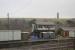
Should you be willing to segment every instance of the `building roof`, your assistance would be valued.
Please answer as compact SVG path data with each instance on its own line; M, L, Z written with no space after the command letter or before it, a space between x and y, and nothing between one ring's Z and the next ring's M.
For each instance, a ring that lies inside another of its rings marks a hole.
M55 23L51 22L46 22L36 21L36 24L43 25L55 25Z
M31 32L20 32L25 34L29 33L28 34Z
M65 30L72 31L70 30L74 31L75 29L75 27L60 27L64 30Z

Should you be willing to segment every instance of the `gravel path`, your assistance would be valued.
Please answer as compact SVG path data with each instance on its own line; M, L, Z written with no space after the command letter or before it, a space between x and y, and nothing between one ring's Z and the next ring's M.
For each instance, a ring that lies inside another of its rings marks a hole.
M39 44L39 45L37 44L37 45L21 46L21 47L13 47L13 48L3 48L3 49L0 49L0 50L73 50L73 48L69 48L70 46L73 46L73 42L72 41L67 41L67 40L66 41L60 41L60 43L56 42L56 41L50 41L50 42L42 43L42 44ZM58 49L58 48L61 48L61 49ZM65 46L67 46L66 48ZM52 47L53 49L51 49ZM57 48L57 47L59 47ZM56 48L55 47L56 47ZM64 48L63 47L64 47ZM57 48L57 49L56 49Z

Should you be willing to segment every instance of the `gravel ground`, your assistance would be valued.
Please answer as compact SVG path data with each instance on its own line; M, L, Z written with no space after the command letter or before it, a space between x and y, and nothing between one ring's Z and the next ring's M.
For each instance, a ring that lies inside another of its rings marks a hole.
M67 39L66 41L59 41L60 42L60 44L57 43L56 41L50 41L45 43L37 44L36 45L22 46L21 47L13 47L13 48L2 48L2 49L0 49L0 50L74 50L74 48L70 48L70 47L64 47L64 48L60 48L60 46L64 46L65 45L66 46L72 45L73 46L73 42L71 40L68 41ZM53 49L50 49L54 47L59 47L59 49L56 49L56 48ZM60 45L62 43L62 45ZM65 43L63 44L63 43Z
M59 50L57 49L50 49L55 46L57 46L49 43L45 43L43 44L38 45L26 46L27 47L23 46L19 47L7 48L0 49L1 50ZM63 48L65 49L58 49L61 50L73 50L73 48L68 48L70 49L67 48Z
M35 48L30 47L26 47L22 46L24 47L20 47L12 48L6 48L0 49L1 50L50 50L50 48L41 48L33 47ZM70 49L65 48L63 49L59 49L62 50L75 50L72 48L68 48ZM55 50L59 50L57 49L52 49Z

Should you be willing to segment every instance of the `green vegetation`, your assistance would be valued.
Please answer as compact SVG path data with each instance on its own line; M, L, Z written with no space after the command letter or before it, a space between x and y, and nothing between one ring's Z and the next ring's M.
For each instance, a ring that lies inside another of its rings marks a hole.
M34 23L36 22L34 21L38 21L42 22L40 21L52 22L56 23L57 19L52 19L54 18L50 19L45 18L47 19L42 18L44 19L39 18L35 19L37 18L10 18L9 21L9 25L8 23L8 19L6 18L0 18L0 30L4 30L9 28L10 29L14 29L12 30L17 29L19 29L23 31L31 31L32 27L31 27L33 22ZM59 19L60 24L63 25L68 25L66 24L68 19Z
M59 28L58 29L56 33L56 35L60 35L63 36L63 29Z

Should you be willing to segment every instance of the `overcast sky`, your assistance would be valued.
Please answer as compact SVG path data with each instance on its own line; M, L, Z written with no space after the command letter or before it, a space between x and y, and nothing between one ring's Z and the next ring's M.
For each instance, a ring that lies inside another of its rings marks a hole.
M9 12L10 13L10 17L20 17L18 18L22 17L25 18L23 17L28 18L33 18L31 17L38 18L36 17L40 18L44 18L42 17L47 18L56 18L56 13L59 12L60 14L61 19L63 17L67 18L70 17L74 17L75 19L75 0L0 0L0 17L6 17L7 13Z

